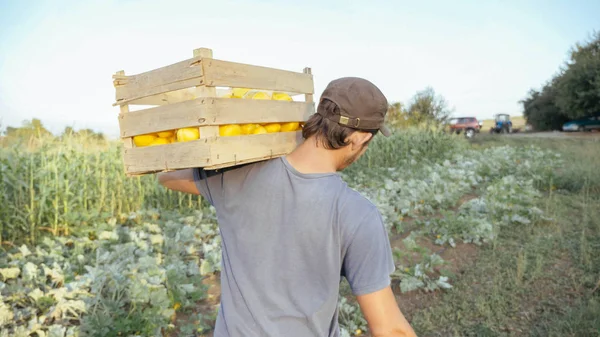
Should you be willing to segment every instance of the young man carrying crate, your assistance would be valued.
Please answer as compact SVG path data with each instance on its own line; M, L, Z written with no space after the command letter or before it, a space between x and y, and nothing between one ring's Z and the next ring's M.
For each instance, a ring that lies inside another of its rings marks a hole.
M188 169L158 174L159 182L166 187L178 191L202 195L215 207L222 237L221 304L216 324L215 337L226 336L299 336L339 336L337 303L341 276L347 279L374 336L416 336L399 309L390 286L390 275L395 268L388 236L379 212L373 204L345 184L337 173L352 164L365 152L370 140L379 132L388 137L389 131L383 123L389 105L381 91L369 81L353 77L333 80L324 91L315 114L306 122L302 132L305 141L287 156L215 172L208 172L201 169Z

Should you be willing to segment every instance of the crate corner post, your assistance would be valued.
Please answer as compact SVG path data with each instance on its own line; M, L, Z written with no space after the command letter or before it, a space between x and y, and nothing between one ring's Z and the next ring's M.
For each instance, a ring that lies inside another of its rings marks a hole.
M213 58L213 51L211 50L213 49L201 47L203 48L198 48L193 50L193 57L209 58Z
M121 140L123 145L122 154L123 160L125 161L125 154L127 150L133 148L133 137L124 137L121 129L119 136ZM114 79L115 77L114 83L113 83L115 87L122 85L122 80L125 76L125 70L120 70L115 73ZM129 113L129 103L121 104L120 105L119 100L117 100L116 104L119 105L120 112L119 117L119 122L123 115L124 114ZM124 163L124 170L127 176L131 176L126 162Z
M216 98L216 88L211 86L207 86L205 80L202 86L196 86L196 99L207 97L206 98ZM209 126L200 126L199 129L200 139L211 138L218 137L219 133L219 125L211 125ZM193 50L193 57L198 57L202 58L202 67L204 68L205 59L213 59L213 51L208 48L198 48Z
M308 103L313 103L313 93L307 93L305 95L305 102ZM309 75L312 79L312 71L310 67L306 67L303 69L303 73ZM313 91L314 93L314 83L313 85Z

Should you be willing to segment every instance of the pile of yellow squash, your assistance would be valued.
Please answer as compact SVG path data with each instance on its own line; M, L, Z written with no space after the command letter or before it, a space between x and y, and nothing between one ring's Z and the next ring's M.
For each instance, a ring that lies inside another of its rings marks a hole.
M236 124L219 125L219 134L221 137L262 134L270 133L299 131L303 128L300 122L288 122L284 123ZM160 145L178 142L185 142L200 139L200 132L198 127L190 127L184 128L134 136L133 141L136 147L140 147ZM272 95L261 91L254 91L244 88L233 88L232 92L222 97L244 99L267 100L273 100L294 101L287 93L274 92Z

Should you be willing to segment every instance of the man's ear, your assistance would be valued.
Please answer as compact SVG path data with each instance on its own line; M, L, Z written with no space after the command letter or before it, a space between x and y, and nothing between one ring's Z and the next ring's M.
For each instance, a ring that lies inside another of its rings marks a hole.
M352 144L352 149L361 148L373 137L373 134L368 132L356 131L350 136L350 141Z

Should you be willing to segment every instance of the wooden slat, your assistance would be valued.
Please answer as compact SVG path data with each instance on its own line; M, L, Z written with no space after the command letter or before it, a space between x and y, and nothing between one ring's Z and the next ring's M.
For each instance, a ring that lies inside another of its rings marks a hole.
M129 76L117 75L113 76L116 90L116 96L117 104L126 102L165 92L181 89L203 84L202 74L201 57L193 57L193 58L160 68L139 74Z
M144 89L136 92L132 95L132 98L130 98L119 100L112 105L115 106L125 104L146 97L166 92L168 92L186 88L193 87L198 85L202 85L204 81L202 77L178 82L166 84L161 86Z
M210 168L224 167L238 165L242 163L268 159L287 154L294 150L302 141L301 132L284 132L278 133L255 135L250 135L231 137L218 137L211 145L211 163Z
M124 157L125 169L127 174L138 174L168 170L202 166L210 164L210 144L204 140L197 140L188 142L167 144L164 145L124 149Z
M245 160L239 160L232 162L228 162L220 164L212 165L204 167L205 169L210 170L214 170L224 168L226 167L237 166L244 164L262 161L271 159L283 156L292 151L290 151L276 155L270 155L270 154L262 157L258 157Z
M302 141L301 132L287 132L283 133L276 133L256 135L248 135L233 137L220 137L187 142L137 148L124 149L124 158L126 173L130 176L172 170L196 167L204 167L208 169L215 169L270 159L285 155L294 150Z
M233 99L229 98L200 98L193 100L120 114L119 119L121 137L127 137L142 134L188 127L229 124L259 123L305 121L315 112L314 103L261 100Z
M163 105L176 103L196 98L195 94L188 88L184 88L186 89L182 89L170 92L163 93L145 97L143 98L133 100L128 102L129 105Z
M310 94L314 93L314 87L312 75L308 74L258 66L244 64L214 59L204 59L202 63L205 80L207 86L241 87L248 88Z

